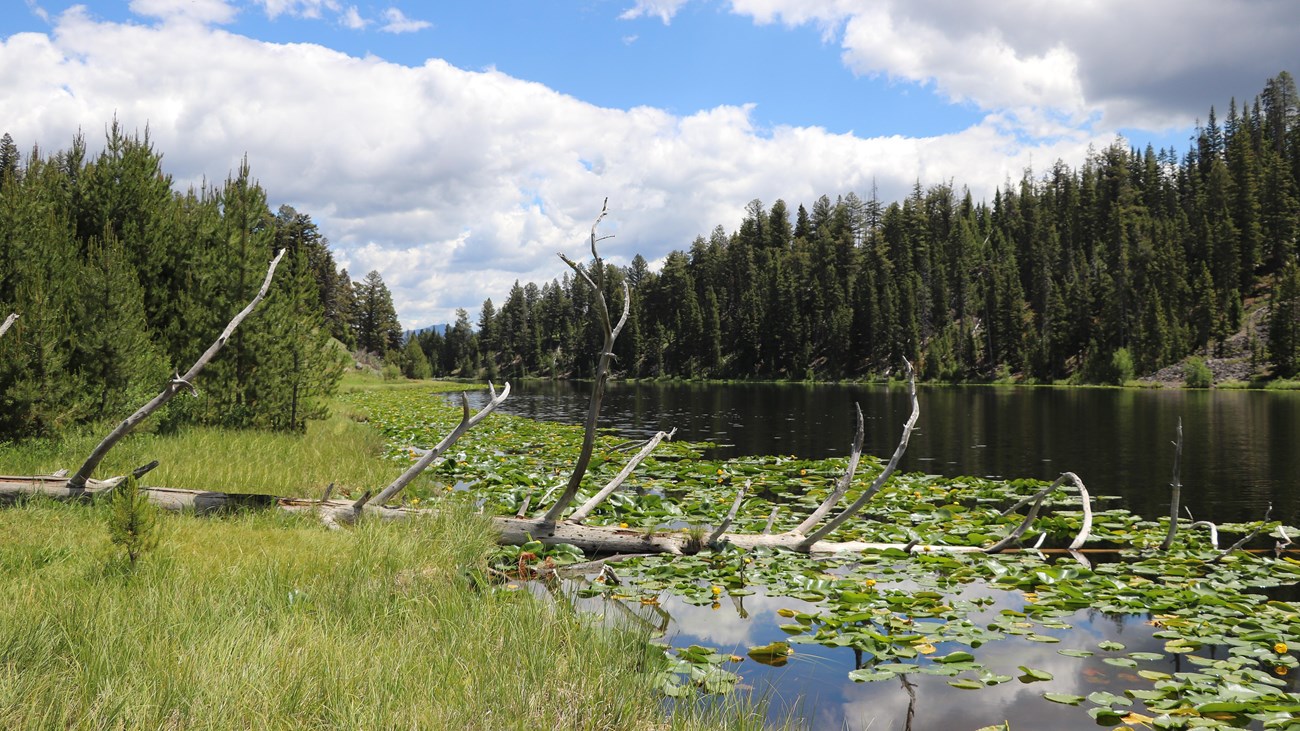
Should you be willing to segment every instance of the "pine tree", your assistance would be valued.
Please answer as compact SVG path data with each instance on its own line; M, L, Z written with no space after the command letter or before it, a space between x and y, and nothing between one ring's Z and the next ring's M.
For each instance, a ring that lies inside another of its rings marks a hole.
M1275 375L1289 378L1300 372L1300 266L1292 259L1280 273L1270 305L1269 334L1269 351L1276 368Z
M360 349L386 357L389 352L400 350L402 342L402 330L393 303L391 294L378 271L372 270L363 280L354 285L354 304L353 327L357 344Z

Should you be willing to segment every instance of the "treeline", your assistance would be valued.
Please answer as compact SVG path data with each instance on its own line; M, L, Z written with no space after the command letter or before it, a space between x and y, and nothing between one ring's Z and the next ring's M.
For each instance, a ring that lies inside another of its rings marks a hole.
M388 291L376 273L355 284L336 266L325 239L309 217L286 206L272 214L264 191L252 178L246 161L222 183L176 193L146 135L127 135L114 120L101 153L91 156L79 135L68 149L48 156L37 148L23 156L7 132L0 140L0 316L17 311L21 317L0 342L0 440L55 432L78 424L125 417L162 388L172 374L185 371L258 291L275 251L288 248L268 296L203 373L197 398L175 398L160 422L164 428L187 422L298 431L323 411L324 399L334 390L354 344L382 352L401 345L401 333Z
M820 197L810 209L752 201L736 231L720 228L669 256L657 272L638 256L628 268L607 267L607 297L621 303L621 280L633 286L633 314L618 347L616 368L627 376L824 379L865 377L896 371L905 356L929 379L980 380L1014 375L1030 380L1112 382L1173 363L1192 353L1223 354L1254 304L1261 320L1250 323L1240 356L1283 377L1300 370L1300 285L1296 241L1300 218L1300 117L1294 80L1284 71L1248 104L1230 103L1222 124L1214 108L1188 151L1132 149L1120 141L1090 154L1078 169L1059 162L1041 177L1030 172L979 204L951 185L917 186L904 201L884 204L875 196ZM543 285L514 286L500 307L484 302L475 332L463 310L451 332L421 334L416 339L438 373L589 376L599 342L585 285L567 276Z

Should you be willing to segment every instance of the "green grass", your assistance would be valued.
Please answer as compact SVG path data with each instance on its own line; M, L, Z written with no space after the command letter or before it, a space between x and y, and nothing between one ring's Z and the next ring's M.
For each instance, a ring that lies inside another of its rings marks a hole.
M369 523L350 531L329 531L303 519L268 513L217 520L165 515L163 545L132 573L110 556L101 506L63 505L35 501L0 514L0 729L76 728L221 729L227 728L422 729L524 728L629 729L668 727L646 673L645 637L622 631L593 631L592 620L518 591L474 587L467 575L482 568L492 543L480 518L459 512L405 525Z
M678 705L673 714L653 686L655 662L644 634L607 626L558 602L476 581L494 547L489 524L457 507L432 519L395 524L369 520L353 530L329 531L311 518L270 511L213 518L171 514L161 516L161 546L130 570L108 541L106 503L65 505L37 498L0 510L0 728L7 729L666 729L763 728L762 706L734 696L714 703ZM381 459L383 439L358 408L338 400L329 419L311 423L305 436L187 426L170 435L134 434L114 448L98 476L116 475L155 458L162 463L145 484L316 497L332 481L342 493L383 486L405 466ZM0 445L0 474L36 474L77 467L108 428L57 439ZM344 390L405 389L430 385L351 376ZM446 384L438 389L463 390L469 384Z

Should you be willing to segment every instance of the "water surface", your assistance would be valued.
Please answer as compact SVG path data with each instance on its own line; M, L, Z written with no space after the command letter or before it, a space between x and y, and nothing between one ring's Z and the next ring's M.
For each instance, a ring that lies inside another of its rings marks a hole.
M1167 515L1177 422L1182 418L1185 442L1181 474L1185 504L1197 517L1222 522L1260 520L1269 502L1274 505L1273 517L1295 526L1300 520L1300 392L1158 390L924 385L917 388L922 414L900 469L949 476L1053 479L1063 471L1075 471L1095 494L1122 496L1122 506L1148 518ZM853 403L860 403L866 422L866 452L886 459L894 450L910 408L905 387L877 385L614 383L607 388L600 424L631 436L678 428L678 439L713 442L716 456L787 454L813 458L847 455L853 434ZM590 383L527 381L515 385L502 411L536 419L580 423L585 415Z

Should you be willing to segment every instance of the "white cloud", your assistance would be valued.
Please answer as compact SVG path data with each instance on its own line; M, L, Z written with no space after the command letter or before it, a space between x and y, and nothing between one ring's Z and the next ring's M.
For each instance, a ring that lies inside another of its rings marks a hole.
M27 6L30 12L31 12L43 21L49 23L51 19L49 13L35 0L25 0Z
M348 6L341 15L339 21L341 26L354 30L362 30L370 24L370 21L361 16L356 6Z
M758 23L811 24L821 28L827 39L841 43L843 62L857 73L931 86L953 100L969 101L988 111L1003 108L1046 109L1078 119L1099 118L1113 126L1158 129L1188 125L1207 99L1221 99L1254 91L1233 86L1245 77L1256 84L1294 63L1300 4L1243 0L1152 0L1140 3L1111 0L1065 3L1048 0L1011 0L993 3L953 3L942 0L731 0L732 12L750 16Z
M137 14L166 20L185 19L206 23L222 24L231 22L236 14L236 9L224 0L131 0L129 7L131 11Z
M634 6L624 11L619 17L625 20L630 20L642 17L655 17L661 20L667 26L679 10L689 0L635 0Z
M431 23L427 21L408 18L399 8L391 7L384 11L384 17L388 22L379 29L385 32L397 34L402 33L414 32L431 27Z
M785 198L792 208L824 193L869 192L874 178L885 201L903 197L918 179L924 185L955 179L983 199L1006 179L1017 179L1030 161L1080 160L1089 142L1109 143L1110 132L1094 140L1077 131L1027 146L998 114L960 133L928 138L889 137L865 139L812 127L755 128L749 107L721 106L683 117L645 106L626 110L602 108L496 71L465 71L435 59L416 67L350 56L316 45L265 43L199 24L118 24L94 21L81 11L68 11L51 35L24 33L0 41L0 78L10 79L0 100L0 117L21 148L64 149L78 129L86 130L91 147L114 114L129 129L150 128L151 138L180 186L222 179L246 153L274 208L285 202L314 217L354 277L377 268L390 286L404 326L450 321L456 306L475 312L485 297L502 298L514 280L546 282L567 272L555 252L581 257L590 223L607 195L612 212L601 229L618 236L603 243L601 252L616 263L627 263L639 252L652 262L720 224L734 229L748 200Z

